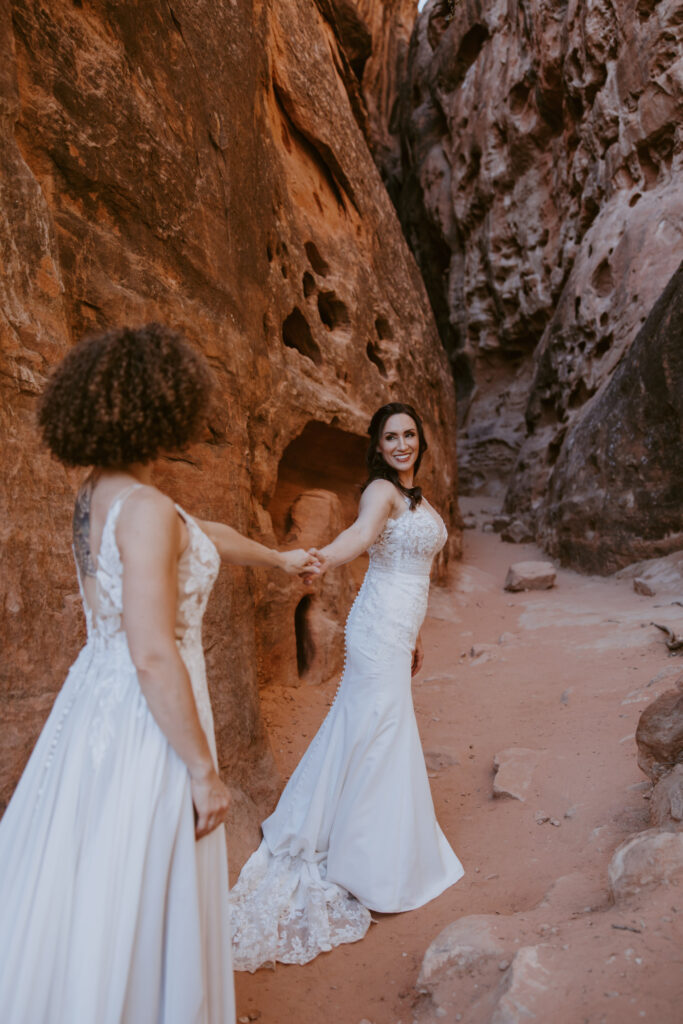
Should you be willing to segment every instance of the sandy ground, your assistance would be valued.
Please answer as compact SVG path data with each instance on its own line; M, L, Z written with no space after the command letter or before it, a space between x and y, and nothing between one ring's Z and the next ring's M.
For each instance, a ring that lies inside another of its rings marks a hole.
M403 915L381 916L362 942L338 948L303 967L277 965L276 969L236 975L238 1018L269 1024L361 1024L409 1024L436 1019L415 986L425 950L446 924L470 914L520 915L506 924L512 942L528 941L528 934L557 936L557 951L572 947L571 929L585 923L574 960L575 991L588 990L583 1003L552 1018L585 1024L623 1024L643 1020L664 1024L683 1021L682 947L683 891L672 889L651 903L658 928L646 930L641 909L608 909L607 866L615 847L627 836L648 826L648 784L637 766L634 733L641 710L683 673L683 657L670 657L652 619L681 631L683 611L668 597L645 598L633 593L632 581L586 577L561 569L552 591L510 594L502 590L507 568L513 562L544 557L533 545L511 545L480 529L466 531L464 559L454 570L449 587L433 589L424 630L425 665L414 683L414 701L439 821L465 867L465 878L426 907ZM274 687L263 694L264 711L280 769L288 777L319 725L336 691L337 679L322 687L293 690ZM510 746L538 751L538 766L525 801L492 797L493 757ZM462 509L475 512L481 525L498 506L484 499L464 499ZM438 1011L437 1018L477 1022L488 1018L466 1007L458 1018L452 1005ZM583 981L594 969L606 971L600 999ZM536 823L538 811L560 824ZM593 946L582 935L596 935Z

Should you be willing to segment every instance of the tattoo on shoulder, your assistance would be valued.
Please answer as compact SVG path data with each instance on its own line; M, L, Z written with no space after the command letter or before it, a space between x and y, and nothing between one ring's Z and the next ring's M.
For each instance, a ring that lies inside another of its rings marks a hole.
M91 554L90 543L90 530L92 487L87 482L78 493L75 504L72 523L74 553L82 577L96 576L96 568Z

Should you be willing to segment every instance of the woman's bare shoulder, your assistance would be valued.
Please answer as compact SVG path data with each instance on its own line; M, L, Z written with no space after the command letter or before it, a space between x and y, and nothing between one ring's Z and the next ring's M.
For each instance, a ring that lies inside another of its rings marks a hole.
M155 543L161 539L160 534L165 535L176 544L180 541L185 528L179 515L175 504L170 497L151 485L140 485L128 495L123 505L117 524L117 534L123 542Z
M393 509L397 509L402 508L403 503L402 497L398 489L391 481L381 478L377 478L369 483L365 489L361 498L361 508L365 507L383 508L389 512Z
M363 494L370 494L380 499L391 498L399 492L396 487L391 481L380 478L376 478L370 482L364 490Z

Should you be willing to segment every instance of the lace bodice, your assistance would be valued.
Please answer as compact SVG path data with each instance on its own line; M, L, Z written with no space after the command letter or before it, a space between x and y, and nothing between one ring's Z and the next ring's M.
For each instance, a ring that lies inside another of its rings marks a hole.
M387 520L384 528L369 550L371 569L413 574L428 577L434 557L447 541L447 531L441 517L423 500L414 511L409 508L399 517Z
M77 568L87 625L88 641L80 656L90 664L100 666L90 674L89 681L97 707L90 726L89 742L95 767L101 764L114 736L113 722L116 708L124 699L128 686L133 685L138 692L137 676L130 655L122 622L123 609L122 600L123 567L116 539L116 526L124 500L140 485L134 485L115 498L107 515L97 556L93 564L95 584L95 607L91 609L85 596L78 559ZM200 720L215 758L215 743L212 712L206 678L201 633L203 614L220 565L220 558L214 544L189 515L176 505L177 510L187 526L190 541L178 560L178 590L176 608L175 635L179 650L188 670Z
M220 558L212 541L180 506L175 507L187 526L190 541L178 561L178 594L175 631L178 642L186 643L191 639L200 639L202 619L210 592L219 570ZM89 638L111 639L122 632L122 580L123 568L116 538L116 525L125 499L138 485L133 485L116 498L110 508L105 522L95 568L97 601L94 609L90 608L81 588Z

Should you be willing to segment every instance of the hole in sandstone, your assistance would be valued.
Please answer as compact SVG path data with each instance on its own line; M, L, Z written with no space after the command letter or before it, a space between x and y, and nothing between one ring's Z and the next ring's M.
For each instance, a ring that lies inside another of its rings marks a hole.
M266 247L266 251L267 257L269 263L272 262L273 257L274 255L273 250L270 244L269 243Z
M287 267L283 264L281 264L281 273L283 278L286 279L288 275Z
M547 451L547 460L550 465L554 465L562 447L566 434L566 428L558 433L549 443Z
M582 378L573 388L570 395L568 404L570 409L575 409L584 404L590 398L594 391L590 390Z
M268 507L277 539L280 544L284 542L291 524L288 517L293 504L303 492L320 489L332 492L339 500L342 526L349 526L356 518L362 483L366 477L365 460L368 439L317 421L309 421L301 433L286 447L279 464L276 488ZM354 582L359 586L367 564L367 558L363 556L349 565Z
M393 339L393 331L390 322L384 317L380 317L375 318L375 328L377 335L380 340Z
M378 369L381 375L385 380L388 376L385 365L379 353L378 347L372 342L368 342L366 349L366 353L369 359Z
M637 13L640 20L643 21L647 20L653 12L658 0L638 0L636 7Z
M612 292L614 285L612 270L608 260L604 258L593 273L591 284L593 288L600 297L605 297Z
M309 272L305 272L303 276L302 282L303 292L305 297L309 297L315 290L315 281L313 277Z
M635 193L629 201L629 207L634 207L641 198L642 194L640 193Z
M329 330L334 330L339 327L347 325L350 321L347 306L331 291L323 291L318 296L318 309L321 320Z
M314 271L321 276L326 276L329 271L329 264L324 260L319 251L313 242L307 242L304 247L310 264Z
M651 188L657 183L659 175L659 169L657 163L653 160L646 142L637 147L637 155L643 179L645 191Z
M469 69L477 59L483 47L489 38L488 28L482 24L474 24L463 37L454 60L446 61L438 80L438 85L445 93L451 93L455 91L465 77Z
M524 82L520 82L511 89L508 98L511 113L519 115L526 105L530 89L528 84Z
M315 647L310 626L310 614L312 599L312 595L305 595L295 608L295 624L297 667L299 678L303 680L313 663L315 655Z
M282 337L285 345L295 349L318 365L322 362L322 355L319 347L313 337L307 320L296 306L282 324Z
M613 339L612 333L609 333L600 339L595 346L594 355L596 359L599 359L608 352L611 347Z
M602 327L606 326L607 323L609 318L607 312L604 312L600 315L599 322Z
M584 108L583 103L579 95L566 94L565 98L566 106L571 117L575 122L579 122L583 119Z
M279 464L277 485L269 509L277 538L282 542L287 532L287 512L301 492L316 488L332 491L339 497L345 525L351 523L356 516L361 484L365 478L365 458L367 439L318 421L309 421L301 433L285 449Z

